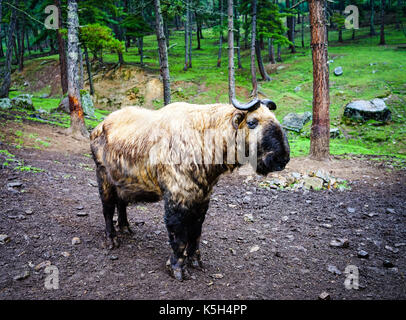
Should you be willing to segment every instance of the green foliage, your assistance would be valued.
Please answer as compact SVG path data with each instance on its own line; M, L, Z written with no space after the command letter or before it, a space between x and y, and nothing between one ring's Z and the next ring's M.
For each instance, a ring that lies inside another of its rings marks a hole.
M143 17L138 14L130 14L119 24L123 27L126 28L126 35L131 36L137 37L142 37L152 32L153 31L149 25L144 19Z
M292 43L284 35L287 29L284 24L284 17L291 16L295 13L291 12L281 12L279 6L271 0L258 0L257 27L257 38L270 38L274 39L274 43L284 45L288 45ZM240 7L241 13L250 15L252 10L250 0L243 0ZM251 27L251 19L247 19L242 25L247 33Z
M345 17L339 13L337 12L335 12L332 17L331 20L337 27L337 29L343 29L345 25Z
M103 49L108 50L117 53L123 53L124 49L124 44L120 41L114 38L112 31L109 27L105 26L96 23L94 24L90 24L85 26L80 29L80 38L86 47L92 52L94 56L98 56L102 57Z

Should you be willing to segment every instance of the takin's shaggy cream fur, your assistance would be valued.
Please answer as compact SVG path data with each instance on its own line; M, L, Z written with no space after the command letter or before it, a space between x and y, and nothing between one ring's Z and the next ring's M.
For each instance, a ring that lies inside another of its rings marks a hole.
M227 163L227 156L222 163L202 163L201 155L214 155L216 149L204 137L207 130L215 130L216 141L223 141L224 146L223 151L227 151L227 141L235 141L237 131L233 124L234 119L239 119L237 125L239 129L245 129L247 120L254 117L259 120L258 126L253 130L246 130L246 145L250 134L256 133L258 142L261 138L263 126L271 122L278 124L276 118L268 108L262 107L249 113L238 110L231 105L227 104L197 105L184 103L173 103L159 110L149 110L138 107L129 107L113 112L91 132L91 147L94 159L102 175L102 183L101 190L108 198L112 187L115 187L118 197L127 201L143 201L146 194L153 195L155 200L160 200L165 192L169 192L173 201L186 206L191 203L203 202L209 199L213 187L222 173L232 170L240 164L232 162ZM179 162L179 154L187 157L187 162L185 158ZM237 150L238 146L234 144L233 148Z

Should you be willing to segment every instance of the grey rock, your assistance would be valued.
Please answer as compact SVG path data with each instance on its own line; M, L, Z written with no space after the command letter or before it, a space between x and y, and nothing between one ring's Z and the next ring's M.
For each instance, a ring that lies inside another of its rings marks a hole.
M30 272L27 270L22 273L18 275L13 278L14 280L19 281L23 280L29 277L30 276Z
M0 234L0 244L4 244L10 241L10 237L6 234Z
M28 94L22 94L10 100L13 107L18 107L33 111L35 110L35 109L32 102L32 95Z
M326 292L322 292L319 296L319 298L318 296L319 300L330 300L331 298L330 294Z
M330 181L330 177L327 172L326 172L323 170L319 169L315 174L315 176L323 180L325 181L323 182L328 182Z
M94 117L94 106L93 101L91 95L87 91L83 93L83 91L82 90L81 97L81 101L84 114L91 117Z
M70 113L69 106L69 101L68 96L65 96L60 102L57 109L59 111L67 113Z
M115 260L118 260L118 257L114 255L112 255L108 258L113 261Z
M325 224L321 224L320 226L327 229L331 229L332 227L332 225L331 224L323 223Z
M295 87L294 91L297 92L301 91L301 87L300 86L296 86L298 87Z
M331 128L330 131L330 138L337 138L339 137L341 133L339 128Z
M341 275L342 273L336 266L332 265L328 265L327 270L332 273L336 275Z
M344 116L351 119L364 121L371 120L375 120L379 121L386 122L391 120L391 112L385 104L384 100L380 99L374 99L370 101L360 100L354 101L348 104L345 108L344 112Z
M383 262L383 266L386 268L393 268L394 266L394 264L390 261L388 260L384 260Z
M391 246L386 245L385 248L387 250L393 253L398 253L399 251L399 249L391 247Z
M80 244L81 242L80 238L79 237L76 237L72 238L72 242L71 240L72 245Z
M330 242L330 246L332 247L341 248L348 248L349 246L349 240L344 238L337 238L339 239L334 239Z
M317 177L305 177L303 180L304 184L304 188L308 189L317 190L321 190L323 187L323 179L321 179Z
M83 211L80 211L75 214L80 217L88 216L88 213Z
M312 119L312 113L307 111L301 114L291 113L288 114L283 118L282 125L285 129L297 132L300 132L303 128L304 125Z
M0 100L0 109L5 110L12 108L11 100L8 98L3 98L1 99Z
M357 254L358 257L360 258L367 259L369 257L369 253L364 250L359 250Z
M391 208L387 208L386 211L386 213L391 214L395 214L395 210Z
M353 214L351 213L355 213L356 209L351 207L348 207L347 209L348 213Z
M337 66L334 70L334 74L337 76L339 76L343 75L343 69L340 65L338 68Z
M22 186L22 182L18 181L14 181L16 182L11 182L7 184L7 187L12 188L18 188Z

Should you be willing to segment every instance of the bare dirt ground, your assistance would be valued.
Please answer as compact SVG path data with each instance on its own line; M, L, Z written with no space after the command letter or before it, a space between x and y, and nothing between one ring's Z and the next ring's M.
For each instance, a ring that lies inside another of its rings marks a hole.
M24 147L18 150L3 141L0 148L8 150L24 163L46 170L38 173L17 171L9 168L0 169L0 234L6 234L10 240L0 244L0 300L7 299L317 299L323 291L328 292L332 299L406 299L406 254L406 172L399 170L390 170L378 162L353 159L316 163L306 159L292 159L284 174L295 171L300 172L323 168L336 177L350 180L351 191L295 191L267 190L258 186L264 177L241 175L245 170L222 177L215 189L203 229L201 250L205 271L191 271L192 280L178 282L170 277L164 267L170 252L163 217L163 203L147 204L139 203L129 208L129 220L135 235L121 237L121 247L110 251L103 248L104 223L96 182L93 161L87 155L89 151L87 142L67 138L62 130L40 125L24 124L24 131L48 136L51 142L48 148L40 150ZM46 261L59 269L59 289L49 291L44 285L47 274L39 264ZM347 290L344 285L344 269L351 264L359 269L359 290ZM350 242L347 248L330 247L330 241L337 238L346 238ZM368 253L368 258L357 257L360 248ZM73 237L80 237L81 243L72 245ZM244 214L252 214L253 221L244 220ZM21 187L9 185L20 181Z

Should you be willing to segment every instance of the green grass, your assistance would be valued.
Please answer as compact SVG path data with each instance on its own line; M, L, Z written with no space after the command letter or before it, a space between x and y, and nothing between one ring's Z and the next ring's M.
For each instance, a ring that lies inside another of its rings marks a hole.
M352 30L345 30L343 35L344 43L337 43L338 35L335 31L329 33L329 59L335 60L330 65L330 118L332 127L339 127L343 133L340 139L332 139L330 143L332 154L390 155L402 159L406 157L406 50L399 49L398 45L406 42L406 38L402 32L394 30L393 26L386 26L387 46L378 46L379 36L369 37L369 28L364 28L356 31L356 40L351 40ZM223 46L222 65L217 69L218 34L206 29L201 44L202 50L193 50L192 68L183 72L184 56L184 33L180 31L172 31L170 38L169 60L172 89L172 102L181 101L205 104L220 102L228 103L227 52L227 42ZM305 40L306 48L300 48L300 33L296 35L297 54L290 54L285 47L282 52L284 69L271 74L272 82L259 82L259 91L277 103L278 107L274 114L281 122L285 115L291 112L312 111L312 64L309 34L307 29ZM382 127L370 122L362 124L343 121L342 116L345 105L355 99L372 99L379 97L392 97L387 103L392 112L392 121ZM237 97L242 101L248 101L251 88L251 78L249 68L249 50L241 50L243 70L236 70ZM155 34L144 38L145 70L159 75L159 68ZM289 134L292 156L303 156L309 153L309 140L310 124L306 124L302 134ZM55 114L44 120L33 116L31 120L49 123L64 127L69 127L69 114ZM49 111L57 106L59 99L41 99L39 93L35 93L33 100L35 108ZM110 112L96 108L96 119L86 119L87 127L92 128ZM139 63L138 48L131 47L124 55L125 62ZM104 53L104 62L116 63L118 59L116 54ZM344 74L340 77L334 76L333 71L336 66L343 66ZM152 108L161 108L163 101L154 101ZM267 60L267 49L262 52L265 64ZM40 59L57 59L57 55ZM20 94L12 91L11 96ZM299 91L295 92L295 87L300 87ZM193 47L196 48L195 37Z

